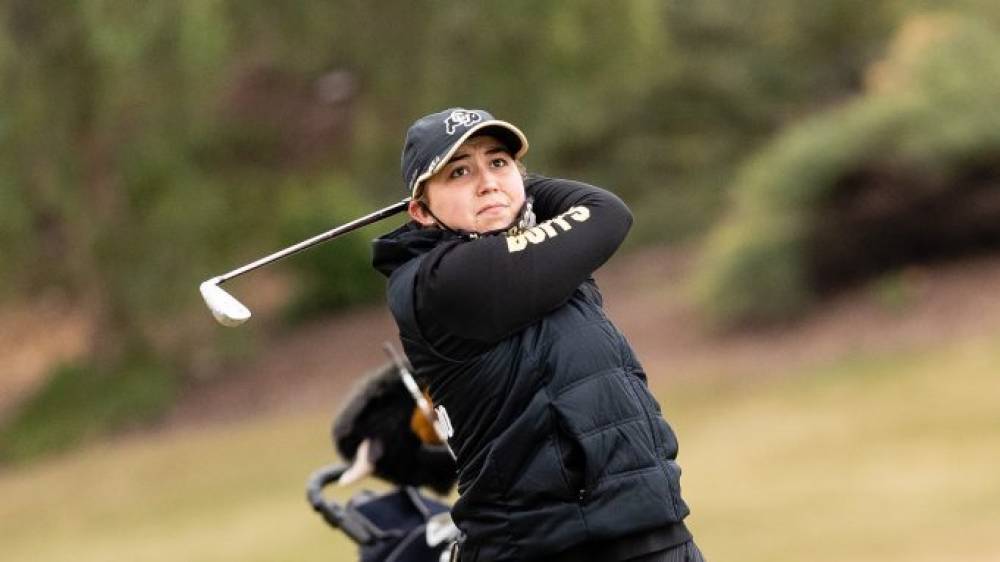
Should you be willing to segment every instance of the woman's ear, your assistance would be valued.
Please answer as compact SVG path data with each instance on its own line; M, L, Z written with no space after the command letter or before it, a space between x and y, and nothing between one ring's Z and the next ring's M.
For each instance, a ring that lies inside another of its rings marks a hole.
M426 227L437 223L426 209L423 202L415 200L411 200L408 205L408 213L413 220Z

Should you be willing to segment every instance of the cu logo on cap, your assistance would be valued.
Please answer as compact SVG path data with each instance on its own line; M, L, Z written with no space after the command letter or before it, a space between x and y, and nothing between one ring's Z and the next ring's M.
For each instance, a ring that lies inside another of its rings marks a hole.
M478 113L462 110L458 110L451 113L445 122L447 134L452 135L458 126L469 127L481 121L482 117Z

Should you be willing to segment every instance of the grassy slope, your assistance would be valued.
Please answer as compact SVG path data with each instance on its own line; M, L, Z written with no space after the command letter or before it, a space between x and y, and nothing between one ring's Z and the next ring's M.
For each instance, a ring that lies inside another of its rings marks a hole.
M682 463L686 466L685 485L696 511L690 521L707 554L715 560L863 561L1000 560L1000 541L995 532L1000 526L1000 446L1000 341L992 339L934 351L922 351L903 356L854 358L798 375L724 386L693 388L669 401L684 406L673 413L683 440Z
M656 385L656 390L681 438L685 493L694 510L689 522L709 559L755 561L934 561L1000 559L1000 471L1000 339L993 338L901 355L850 358L802 372L773 374L735 381L730 377ZM0 547L6 560L69 561L351 560L352 548L338 533L326 529L304 502L303 481L312 469L332 459L326 436L328 420L320 416L263 419L253 424L131 438L0 475Z

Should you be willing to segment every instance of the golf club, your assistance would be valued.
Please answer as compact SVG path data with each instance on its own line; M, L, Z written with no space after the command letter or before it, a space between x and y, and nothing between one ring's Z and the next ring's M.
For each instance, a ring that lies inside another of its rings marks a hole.
M406 198L394 204L332 229L221 275L205 281L200 285L200 292L206 304L218 322L226 326L237 326L245 322L251 316L251 312L240 302L219 286L233 278L249 272L323 242L397 214L407 208L410 198Z

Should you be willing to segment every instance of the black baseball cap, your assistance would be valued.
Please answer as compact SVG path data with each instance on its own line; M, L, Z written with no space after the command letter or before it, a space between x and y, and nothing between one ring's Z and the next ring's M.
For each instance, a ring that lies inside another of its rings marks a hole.
M443 167L462 143L475 134L488 134L493 136L507 148L515 159L519 159L527 152L528 144L526 137L518 128L507 122L495 119L490 113L484 110L453 108L425 116L415 122L407 131L401 161L403 179L411 196L416 197L419 186Z

